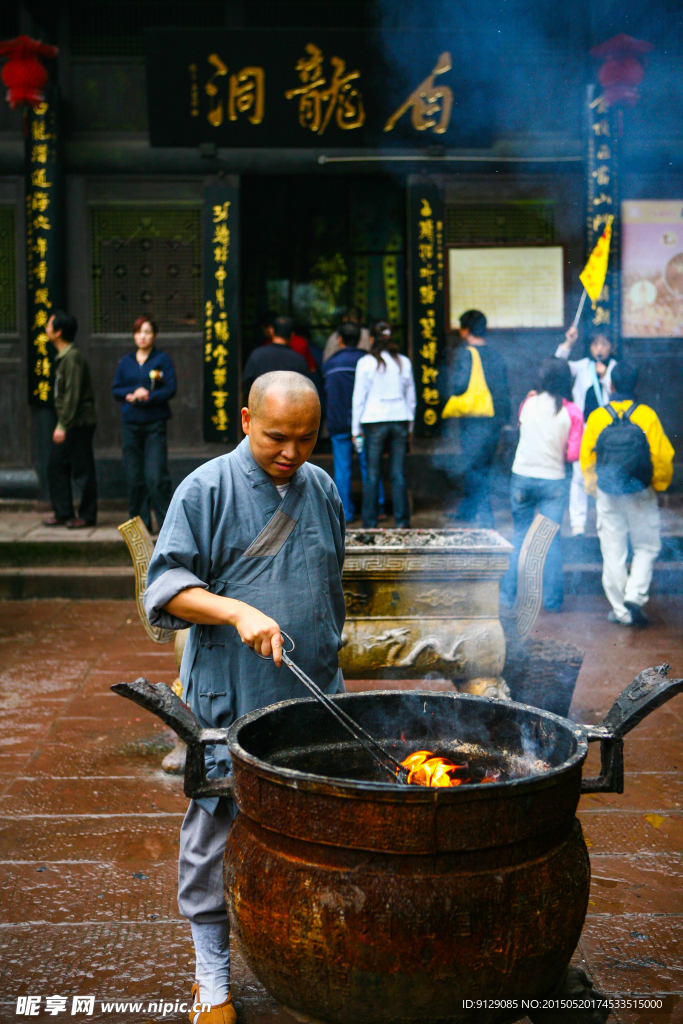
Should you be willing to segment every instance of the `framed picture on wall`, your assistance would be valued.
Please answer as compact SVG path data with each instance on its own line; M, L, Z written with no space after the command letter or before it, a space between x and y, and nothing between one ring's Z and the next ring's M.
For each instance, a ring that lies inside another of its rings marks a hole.
M460 314L469 309L479 309L485 312L490 329L545 328L561 328L564 324L564 279L565 267L564 248L560 246L538 246L454 248L448 249L448 280L449 330L457 330Z
M683 201L637 201L622 202L622 250L621 259L622 281L622 336L628 338L655 337L683 337Z

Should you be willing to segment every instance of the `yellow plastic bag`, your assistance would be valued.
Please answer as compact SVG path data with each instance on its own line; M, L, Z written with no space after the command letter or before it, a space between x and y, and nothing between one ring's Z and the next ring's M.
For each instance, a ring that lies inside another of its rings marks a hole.
M494 417L494 411L493 400L484 375L481 359L475 346L467 346L472 358L472 365L469 383L466 391L460 395L449 398L441 414L442 418L473 417Z

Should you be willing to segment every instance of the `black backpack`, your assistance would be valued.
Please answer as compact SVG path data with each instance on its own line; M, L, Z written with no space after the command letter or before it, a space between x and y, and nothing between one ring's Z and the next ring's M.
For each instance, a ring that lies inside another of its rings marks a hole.
M636 424L631 421L631 417L637 406L634 402L621 418L610 404L605 407L611 418L611 423L600 432L595 446L598 487L603 493L616 495L635 493L644 489L651 484L653 472L651 453L645 432Z

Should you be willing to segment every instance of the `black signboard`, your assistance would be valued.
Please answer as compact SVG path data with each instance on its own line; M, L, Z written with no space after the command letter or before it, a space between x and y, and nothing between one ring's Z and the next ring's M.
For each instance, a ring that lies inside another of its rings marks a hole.
M63 281L62 226L62 180L58 155L57 89L49 86L45 91L45 99L33 109L29 108L26 120L26 197L28 353L28 402L33 407L53 407L54 362L56 352L46 335L46 325L52 313L61 306Z
M211 142L218 147L351 148L371 146L489 146L491 141L494 114L491 83L496 81L494 44L448 32L361 32L353 30L211 30L149 29L145 37L148 106L151 144L155 146L197 146ZM461 53L478 54L462 68L458 67Z
M603 288L593 308L584 318L590 316L591 331L600 330L611 340L613 349L617 353L620 340L620 272L621 256L619 152L620 142L619 109L607 107L601 95L592 84L587 91L587 200L586 223L586 256L590 255L604 231L610 217L613 217L611 235L608 269Z
M443 191L439 184L430 178L415 177L409 180L409 234L408 239L411 287L410 298L410 315L413 364L416 383L417 405L415 420L415 432L417 436L431 436L439 433L441 406L438 378L444 355L446 316L445 289L444 206Z
M240 395L239 364L238 279L239 227L239 190L235 185L225 185L206 187L204 203L203 292L204 375L204 395L203 432L205 441L230 443L237 441L237 423Z

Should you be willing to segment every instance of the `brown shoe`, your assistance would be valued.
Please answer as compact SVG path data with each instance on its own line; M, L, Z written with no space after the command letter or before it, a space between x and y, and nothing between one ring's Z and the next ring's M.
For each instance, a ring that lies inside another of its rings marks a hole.
M57 517L54 513L53 515L46 517L42 519L42 526L49 527L65 525L70 521L68 518Z
M211 1007L210 1011L198 1012L190 1010L189 1017L191 1024L237 1024L237 1017L232 998L230 993L226 1001L216 1006ZM192 1002L193 1006L199 1002L199 987L196 982L192 987Z
M66 528L71 530L76 529L92 528L97 524L93 523L90 523L78 517L70 519L66 522Z

